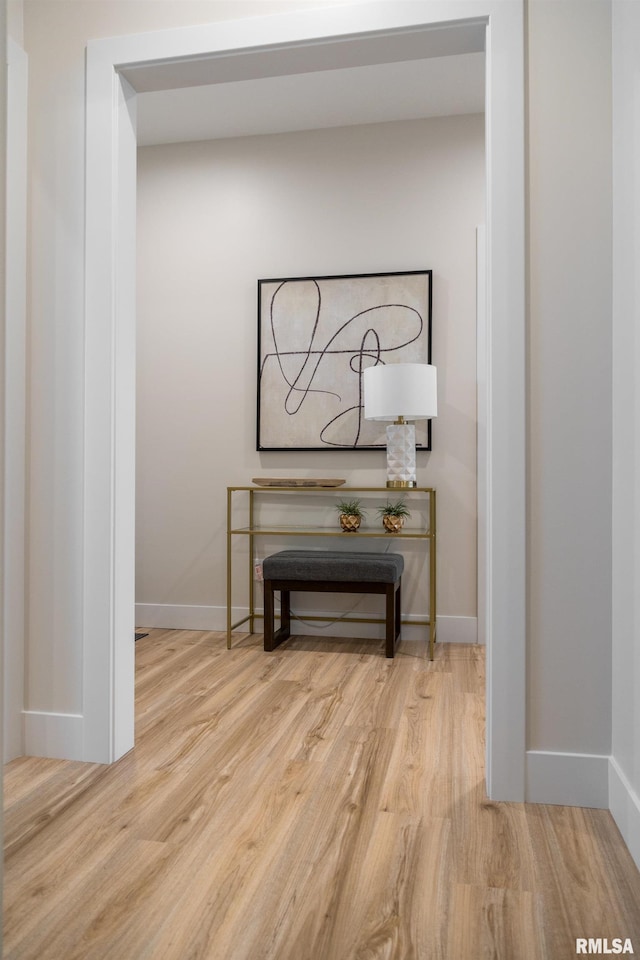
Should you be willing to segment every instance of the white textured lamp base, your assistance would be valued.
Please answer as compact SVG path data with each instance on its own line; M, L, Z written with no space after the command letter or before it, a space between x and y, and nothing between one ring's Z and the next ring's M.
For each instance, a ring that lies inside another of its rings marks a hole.
M387 453L387 487L409 487L416 486L416 462L415 427L413 423L393 424L388 425L386 429Z

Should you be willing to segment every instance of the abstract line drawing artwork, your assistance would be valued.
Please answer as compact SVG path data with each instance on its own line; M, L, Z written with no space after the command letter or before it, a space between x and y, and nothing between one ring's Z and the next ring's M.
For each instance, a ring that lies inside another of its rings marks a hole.
M257 450L360 450L385 449L385 423L364 420L363 372L366 367L383 363L431 362L432 270L387 273L258 280L258 349ZM430 450L430 420L416 423L416 449Z

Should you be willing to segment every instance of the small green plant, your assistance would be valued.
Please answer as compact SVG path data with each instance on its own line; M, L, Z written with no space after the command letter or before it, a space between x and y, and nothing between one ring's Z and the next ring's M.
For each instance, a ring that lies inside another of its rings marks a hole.
M393 516L405 518L410 516L410 513L403 499L395 502L391 502L387 501L384 505L378 508L378 512L380 516Z
M353 499L351 500L344 500L340 501L336 504L336 508L340 514L344 514L350 516L354 516L363 518L367 515L362 508L360 499Z

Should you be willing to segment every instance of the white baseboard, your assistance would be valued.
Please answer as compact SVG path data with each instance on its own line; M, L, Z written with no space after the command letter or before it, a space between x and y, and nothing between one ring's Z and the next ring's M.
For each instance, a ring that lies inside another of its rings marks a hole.
M135 604L135 624L141 628L153 628L216 631L226 630L226 606L143 604ZM352 623L341 621L334 623L296 621L296 632L302 635L320 634L330 636L360 637L379 639L384 637L384 624ZM437 617L437 641L448 643L477 643L477 617ZM407 617L409 622L403 625L403 634L406 639L419 639L424 636L427 629L424 625L411 625L411 619L425 619L425 614ZM246 608L234 608L232 620L236 622L249 613ZM327 616L339 616L340 612L334 613L326 610L304 612L308 615ZM258 620L258 629L262 629Z
M526 793L525 798L527 802L599 808L609 808L609 793L608 778L609 756L549 752L543 751L526 751Z
M640 868L640 798L634 790L614 757L609 757L609 808L627 846L639 870Z
M82 715L25 710L23 714L24 718L25 755L30 756L75 760L83 760L83 731L84 719Z
M135 618L136 628L151 628L214 631L226 630L226 607L216 606L193 605L145 604L135 604ZM242 617L247 612L239 608L233 610L233 618L234 622Z

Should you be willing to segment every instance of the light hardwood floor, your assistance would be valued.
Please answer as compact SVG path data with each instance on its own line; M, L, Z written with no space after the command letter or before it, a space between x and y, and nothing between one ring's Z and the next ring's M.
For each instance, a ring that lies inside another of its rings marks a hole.
M424 659L424 649L403 641L394 660L386 659L379 643L299 638L266 655L259 636L238 638L229 652L222 634L153 630L137 644L137 746L112 767L24 757L7 765L5 776L5 957L32 960L403 960L562 960L576 956L576 937L629 938L640 956L640 877L607 811L489 802L484 795L484 660L480 646L438 646L434 663Z

